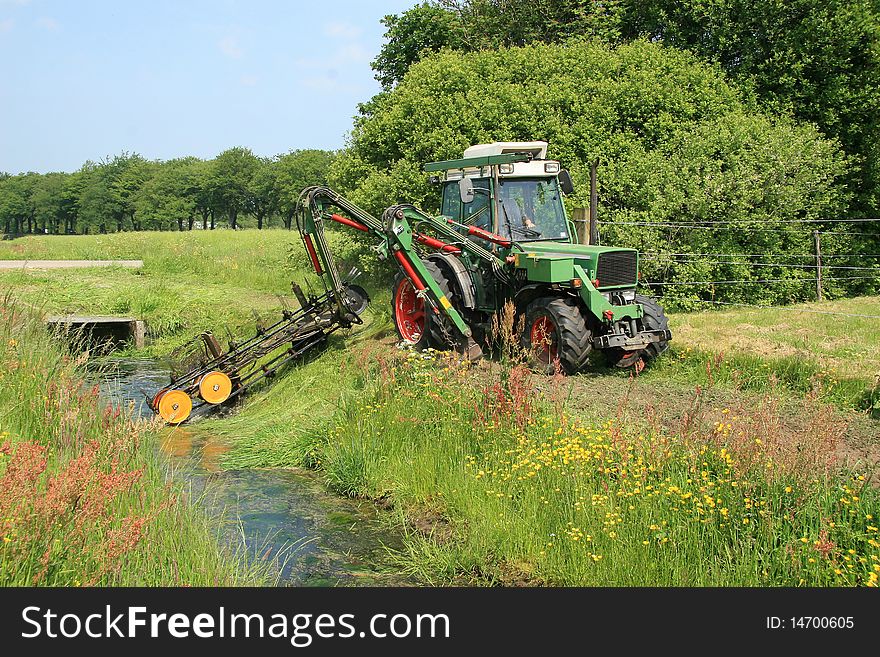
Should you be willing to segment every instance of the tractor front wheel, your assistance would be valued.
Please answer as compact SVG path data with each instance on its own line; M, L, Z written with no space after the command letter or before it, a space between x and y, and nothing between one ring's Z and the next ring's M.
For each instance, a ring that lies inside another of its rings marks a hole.
M566 373L572 374L583 368L586 363L592 347L592 335L585 317L575 300L564 298L543 297L535 300L526 308L524 328L520 338L521 345L538 368L549 373L555 372L557 362Z

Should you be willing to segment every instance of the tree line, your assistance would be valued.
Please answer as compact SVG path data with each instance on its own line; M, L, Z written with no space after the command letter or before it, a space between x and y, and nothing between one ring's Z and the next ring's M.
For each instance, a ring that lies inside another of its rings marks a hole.
M243 226L262 228L275 224L291 227L300 190L309 185L326 183L326 172L336 156L334 152L311 149L297 150L270 158L257 157L247 148L233 147L210 160L186 157L163 161L150 161L137 154L123 153L98 162L87 162L74 173L25 173L17 175L0 174L0 226L6 235L35 234L77 234L119 232L130 230L175 230L212 229L221 225L233 229Z

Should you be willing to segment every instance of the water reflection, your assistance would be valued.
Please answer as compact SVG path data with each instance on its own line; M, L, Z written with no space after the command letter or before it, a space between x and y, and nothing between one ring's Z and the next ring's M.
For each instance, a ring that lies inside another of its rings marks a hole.
M243 542L251 555L275 562L282 585L404 585L413 583L396 572L389 559L389 549L400 548L399 536L383 528L374 505L339 498L329 493L315 475L307 471L271 469L222 470L222 456L232 448L225 440L200 431L196 423L162 430L159 449L169 464L169 476L189 490L190 496L224 523L226 541ZM145 398L169 382L169 369L156 360L115 358L102 362L95 373L103 395L110 403L132 405L134 416L150 420L153 416Z

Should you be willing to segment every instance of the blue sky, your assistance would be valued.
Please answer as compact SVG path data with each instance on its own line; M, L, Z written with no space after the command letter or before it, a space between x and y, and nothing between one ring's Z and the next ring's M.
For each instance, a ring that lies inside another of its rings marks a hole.
M286 0L0 0L0 171L75 171L86 159L96 160L123 151L136 152L150 159L168 159L189 154L208 159L230 146L243 145L264 156L309 147L332 149L342 147L358 103L369 99L379 89L369 65L379 50L385 28L378 22L385 14L398 13L416 4L416 0Z

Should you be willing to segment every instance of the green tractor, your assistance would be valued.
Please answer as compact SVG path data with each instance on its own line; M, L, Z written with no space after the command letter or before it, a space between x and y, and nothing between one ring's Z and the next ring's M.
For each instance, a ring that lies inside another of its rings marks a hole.
M424 168L442 184L441 215L433 217L411 205L391 206L377 219L326 187L304 189L299 227L309 256L329 291L337 290L342 308L347 284L341 281L323 236L323 220L329 219L381 238L376 248L380 256L397 262L399 271L392 290L392 317L401 341L419 348L456 348L474 358L491 342L493 321L508 304L514 309L521 347L547 372L559 367L569 374L584 368L593 349L602 352L617 367L639 369L666 349L671 336L666 316L657 302L636 292L638 277L638 251L576 243L574 225L566 213L562 196L573 191L570 177L558 161L546 159L546 141L480 144L466 149L462 159L427 164Z

